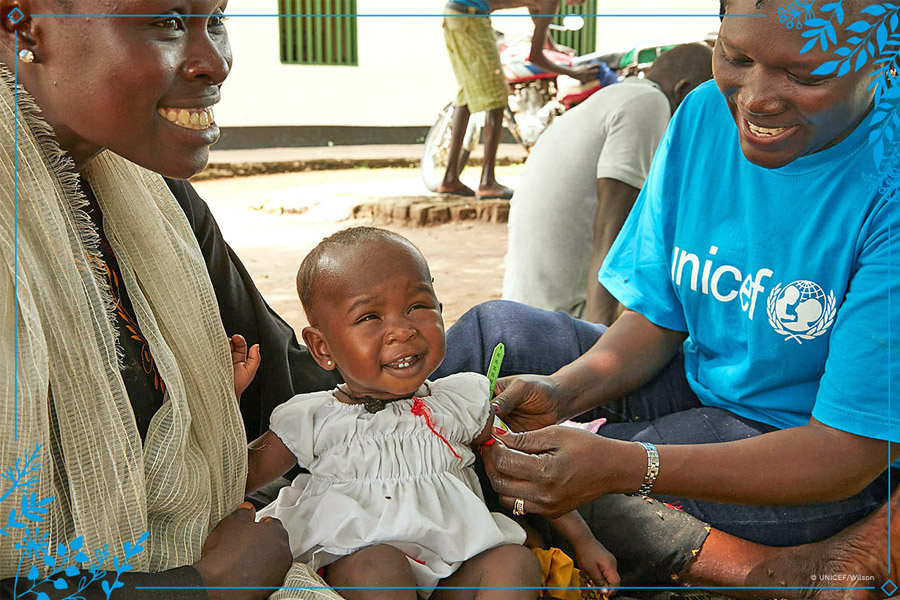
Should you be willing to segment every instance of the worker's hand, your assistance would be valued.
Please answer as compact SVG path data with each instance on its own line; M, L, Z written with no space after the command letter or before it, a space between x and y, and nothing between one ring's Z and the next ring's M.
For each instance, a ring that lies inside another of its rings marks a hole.
M484 448L482 456L487 474L503 505L512 508L518 499L524 500L524 511L551 518L559 517L607 493L624 493L622 474L627 471L639 483L646 466L646 452L638 444L609 439L580 429L562 426L553 426L535 431L497 435L498 442Z
M232 513L221 520L209 534L201 550L201 559L193 565L208 587L250 588L276 588L281 586L292 563L292 558L287 533L279 520L269 517L255 522L255 510L251 504L244 502ZM268 597L275 589L209 589L211 600L259 600Z
M555 424L560 420L559 413L564 390L549 376L531 375L520 375L501 378L496 382L494 403L499 417L515 431L519 432L533 430Z

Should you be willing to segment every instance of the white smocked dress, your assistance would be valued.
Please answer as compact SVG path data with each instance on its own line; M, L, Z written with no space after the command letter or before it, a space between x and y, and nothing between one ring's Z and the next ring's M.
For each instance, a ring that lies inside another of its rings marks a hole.
M317 569L359 549L376 544L389 544L406 553L422 594L429 595L439 580L453 574L463 561L500 544L523 544L526 534L513 520L499 513L491 513L485 505L473 466L474 456L469 444L483 429L489 416L488 381L482 374L461 373L422 385L416 399L394 401L375 414L368 413L361 404L341 403L331 391L299 395L273 410L269 427L296 456L299 464L309 470L312 476L299 476L292 485L281 490L277 499L258 514L279 518L288 532L293 556Z

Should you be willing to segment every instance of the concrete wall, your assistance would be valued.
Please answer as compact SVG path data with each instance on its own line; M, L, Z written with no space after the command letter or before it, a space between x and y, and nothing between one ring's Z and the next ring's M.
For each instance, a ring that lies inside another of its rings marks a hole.
M423 15L422 16L358 17L358 67L284 65L280 63L277 17L234 17L227 23L234 54L234 68L223 90L223 100L216 108L217 123L225 127L268 126L317 126L386 127L431 125L439 108L455 95L456 87L444 47L440 16L443 8L444 0L358 0L359 14ZM606 18L598 21L598 49L611 51L639 44L701 39L719 26L716 17L700 18ZM599 0L599 13L716 13L718 0L631 0L618 2ZM277 0L231 0L227 12L234 14L277 14ZM520 11L502 11L494 19L494 27L509 33L530 30L530 20Z

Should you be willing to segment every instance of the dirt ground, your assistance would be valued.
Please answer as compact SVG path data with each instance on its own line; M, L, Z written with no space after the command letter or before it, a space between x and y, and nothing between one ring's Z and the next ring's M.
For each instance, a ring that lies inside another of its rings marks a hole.
M401 169L272 175L197 182L194 187L209 204L226 239L243 261L266 300L298 333L307 323L295 293L294 278L302 258L324 237L343 228L370 223L362 220L347 219L346 207L355 194L371 197L370 190L377 186L384 194L395 188L399 196L419 185L417 172ZM501 297L503 262L507 240L506 224L453 223L431 227L387 227L405 236L421 249L431 268L439 301L443 301L445 323L449 328L467 309L480 302ZM287 197L316 198L316 207L300 214L281 211Z

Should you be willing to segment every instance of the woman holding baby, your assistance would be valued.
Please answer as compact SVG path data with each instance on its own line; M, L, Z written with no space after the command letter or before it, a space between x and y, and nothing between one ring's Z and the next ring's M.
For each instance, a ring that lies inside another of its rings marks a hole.
M86 556L108 547L106 584L116 576L110 560L149 531L142 551L130 559L131 570L117 579L126 586L115 593L130 597L259 597L272 591L254 589L204 590L200 587L279 587L291 563L286 533L277 521L254 522L253 509L241 504L245 487L247 435L233 390L231 357L224 327L281 350L249 403L259 402L261 393L281 402L293 395L287 348L294 337L270 311L222 239L202 202L183 180L202 169L218 133L212 110L232 64L224 19L225 1L1 0L0 149L4 183L0 191L0 242L4 267L0 280L0 331L4 360L0 384L3 412L0 460L4 470L34 454L39 470L2 493L1 522L36 527L43 551L21 549L18 529L6 529L0 539L0 573L5 593L25 594L34 582L25 578L33 564L48 567L42 554L80 539ZM88 579L95 560L69 575L65 591L49 583L33 591L68 596ZM290 367L317 388L321 371L294 344ZM40 522L24 520L24 505L33 493L36 501L52 497ZM98 580L79 595L103 594ZM249 423L260 420L252 406L245 412ZM135 590L163 586L189 589Z

